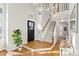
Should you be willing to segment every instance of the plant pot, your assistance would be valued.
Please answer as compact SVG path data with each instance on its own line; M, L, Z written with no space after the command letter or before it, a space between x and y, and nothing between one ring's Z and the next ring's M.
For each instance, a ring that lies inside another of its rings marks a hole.
M19 46L18 51L21 51L22 49L22 47L20 47Z

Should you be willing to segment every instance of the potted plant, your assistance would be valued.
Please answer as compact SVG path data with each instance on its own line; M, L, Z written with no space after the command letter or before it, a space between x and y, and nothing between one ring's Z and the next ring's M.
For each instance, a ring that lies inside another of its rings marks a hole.
M12 35L14 43L16 46L17 47L18 47L19 52L22 48L22 41L23 41L21 37L21 33L20 29L17 29L13 31Z

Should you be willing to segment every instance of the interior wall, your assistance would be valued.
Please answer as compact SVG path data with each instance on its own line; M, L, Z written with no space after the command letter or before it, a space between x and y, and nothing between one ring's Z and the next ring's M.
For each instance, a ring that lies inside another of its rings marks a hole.
M75 50L74 48L75 52L75 55L78 56L79 56L79 3L78 3L77 7L78 5L78 13L77 11L78 15L78 18L76 16L76 19L78 19L78 27L78 32L76 33L75 34Z
M74 6L76 3L69 3L69 10L72 10Z
M35 32L35 40L43 40L42 37L42 35L44 35L42 32L43 29L49 19L50 15L50 13L48 9L49 9L49 4L48 3L44 3L43 2L42 7L41 4L38 4L38 6L41 6L41 8L45 9L44 14L42 14L36 15L36 23L35 27L36 25Z
M22 3L24 4L20 3L9 3L8 6L8 32L9 30L8 35L8 43L7 50L10 50L8 51L15 49L15 46L12 39L12 32L17 29L19 29L23 32L20 33L22 33L22 37L23 43L27 43L27 22L28 18L27 20L28 16L28 13L33 13L33 8L34 10L33 5L33 4L28 3L30 4Z

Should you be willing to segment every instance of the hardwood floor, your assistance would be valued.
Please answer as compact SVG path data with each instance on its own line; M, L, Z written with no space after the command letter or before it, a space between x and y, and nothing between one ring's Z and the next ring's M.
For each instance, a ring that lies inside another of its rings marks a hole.
M0 56L6 56L7 51L6 50L2 50L1 52L0 50Z
M47 42L43 42L37 40L33 41L32 41L27 44L25 44L23 45L32 49L40 49L43 48L41 49L46 48L50 48L53 44Z
M58 41L54 47L53 46L52 50L46 51L34 52L31 51L22 47L22 50L20 52L18 49L11 51L14 52L15 52L13 56L59 56L60 48L60 41ZM6 56L7 53L9 53L5 50L1 51L0 52L0 56ZM21 54L15 54L16 52L19 53ZM42 46L40 45L40 43L38 47ZM51 45L49 43L49 45L47 47ZM32 42L31 45L33 45ZM34 48L36 48L35 46ZM35 44L36 44L36 43L35 42ZM46 45L47 45L47 44L46 43Z
M31 51L24 48L23 47L21 51L18 51L18 49L14 50L14 52L18 52L24 54L24 56L59 56L60 48L59 49L60 44L60 41L58 41L54 47L53 46L52 50L46 51L34 52ZM31 43L31 45L32 45L32 44ZM39 45L39 47L40 47L40 46Z

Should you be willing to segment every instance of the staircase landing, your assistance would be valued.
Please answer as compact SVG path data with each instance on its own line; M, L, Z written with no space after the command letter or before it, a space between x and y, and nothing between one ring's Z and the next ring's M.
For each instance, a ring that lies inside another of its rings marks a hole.
M24 47L28 48L27 47L32 50L36 50L45 49L50 49L53 44L47 42L43 42L36 40L29 42L28 44L24 44Z

